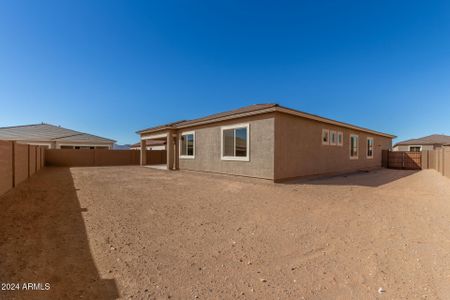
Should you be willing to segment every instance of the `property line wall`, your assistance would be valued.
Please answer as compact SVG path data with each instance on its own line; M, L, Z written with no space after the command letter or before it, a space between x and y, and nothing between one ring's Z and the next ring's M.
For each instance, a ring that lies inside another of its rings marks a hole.
M45 149L45 166L52 166L77 167L102 166L140 165L140 151L132 150L119 150L97 149ZM165 164L166 151L164 150L147 150L147 155L149 164Z
M429 151L423 151L422 154L423 169L434 169L440 173L444 176L450 178L450 147L443 147L438 149Z
M38 171L43 167L44 152L42 147L23 144L19 144L13 141L1 141L0 142L0 196L27 179Z

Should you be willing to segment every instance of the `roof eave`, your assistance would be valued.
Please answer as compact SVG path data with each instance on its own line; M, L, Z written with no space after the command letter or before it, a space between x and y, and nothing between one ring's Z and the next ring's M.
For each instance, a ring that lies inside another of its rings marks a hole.
M147 133L153 133L166 130L173 129L179 129L198 126L208 124L229 120L245 117L257 115L274 112L279 112L302 117L309 119L315 120L321 122L343 127L355 130L361 131L393 139L397 137L397 136L390 134L380 132L357 126L346 123L341 122L326 118L292 109L279 106L276 106L268 108L262 109L249 112L240 113L232 115L214 118L215 119L206 120L180 125L168 126L160 128L153 128L141 130L136 132L136 133L141 135Z

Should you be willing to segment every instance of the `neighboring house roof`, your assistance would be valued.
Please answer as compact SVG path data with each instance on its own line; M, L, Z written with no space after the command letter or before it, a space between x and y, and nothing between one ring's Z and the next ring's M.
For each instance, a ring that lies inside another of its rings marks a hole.
M156 132L161 130L176 129L200 125L238 118L255 115L273 112L280 112L288 114L295 115L334 125L362 131L391 138L395 138L395 136L390 134L379 132L365 128L337 121L311 114L288 108L279 105L275 103L268 104L256 104L225 112L211 115L204 117L186 121L180 121L155 127L144 129L136 132L139 134Z
M105 138L94 135L81 132L45 123L37 124L6 127L0 127L0 140L36 141L56 141L60 142L99 143L114 143L115 140Z
M402 145L446 145L450 144L450 136L446 135L439 134L435 134L433 135L425 136L425 137L407 140L396 143L395 146Z
M164 140L146 140L146 146L159 146L166 145L166 141ZM133 148L140 147L141 147L141 143L139 142L129 146Z

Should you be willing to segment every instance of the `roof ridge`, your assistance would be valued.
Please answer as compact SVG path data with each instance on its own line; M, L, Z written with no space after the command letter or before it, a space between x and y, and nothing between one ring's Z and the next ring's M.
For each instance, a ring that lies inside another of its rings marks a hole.
M6 126L0 127L0 129L19 128L22 127L29 127L43 125L48 125L57 127L59 126L43 122L41 123L30 124L24 125L20 125Z

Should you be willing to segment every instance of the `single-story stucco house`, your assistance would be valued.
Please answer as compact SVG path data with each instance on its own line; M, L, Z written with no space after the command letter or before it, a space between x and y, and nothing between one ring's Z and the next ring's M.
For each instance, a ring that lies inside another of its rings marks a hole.
M43 146L52 149L112 149L115 140L110 139L61 127L50 124L42 123L38 124L25 125L5 127L0 127L0 140L11 140L26 144Z
M141 148L145 149L148 140L167 140L167 169L175 170L179 169L223 173L262 178L278 181L298 177L337 174L382 167L382 150L389 150L392 146L392 140L395 136L306 113L274 104L257 104L188 121L181 121L137 131L141 139ZM146 165L146 155L141 151L141 164Z
M399 142L394 145L393 151L401 151L418 152L430 150L434 150L442 147L446 145L450 145L450 136L441 134L435 134L419 138L407 140Z

